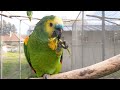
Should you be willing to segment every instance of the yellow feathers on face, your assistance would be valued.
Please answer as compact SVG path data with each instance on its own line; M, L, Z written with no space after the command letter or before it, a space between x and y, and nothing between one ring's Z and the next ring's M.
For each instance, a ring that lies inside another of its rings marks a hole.
M55 25L59 24L63 25L63 22L61 18L57 17L55 17L52 21L51 19L46 22L45 24L46 28L46 32L48 33L49 37L51 37L52 33L55 29Z
M59 24L63 25L63 22L61 18L57 17L56 16L54 20L55 24Z

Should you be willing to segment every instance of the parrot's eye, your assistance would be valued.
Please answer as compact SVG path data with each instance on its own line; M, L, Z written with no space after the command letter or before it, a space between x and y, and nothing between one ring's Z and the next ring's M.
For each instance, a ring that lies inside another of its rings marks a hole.
M54 24L50 23L50 27L54 26L52 25Z

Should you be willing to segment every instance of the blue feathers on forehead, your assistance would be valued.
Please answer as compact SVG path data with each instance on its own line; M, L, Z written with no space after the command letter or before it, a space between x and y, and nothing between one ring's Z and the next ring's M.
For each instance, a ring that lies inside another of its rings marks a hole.
M55 25L55 28L58 29L63 29L65 27L63 25L59 24Z

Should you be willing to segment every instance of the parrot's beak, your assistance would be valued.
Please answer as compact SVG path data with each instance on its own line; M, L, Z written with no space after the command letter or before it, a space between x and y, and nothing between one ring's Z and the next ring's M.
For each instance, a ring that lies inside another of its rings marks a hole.
M57 37L59 41L60 37L61 39L62 31L64 30L60 29L55 29L52 34L52 37Z
M55 37L59 40L61 37L63 29L63 25L61 24L57 24L56 23L55 28L52 34L53 39Z

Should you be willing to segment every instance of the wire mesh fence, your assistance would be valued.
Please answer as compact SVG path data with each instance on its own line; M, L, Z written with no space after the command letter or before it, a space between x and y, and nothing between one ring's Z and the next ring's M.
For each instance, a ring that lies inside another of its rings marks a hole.
M66 40L69 46L71 53L70 57L66 50L64 50L62 72L64 72L84 67L97 63L114 56L120 53L120 28L119 24L120 22L119 18L120 12L118 11L103 11L105 12L99 11L80 11L80 12L74 21L64 22L66 31L64 30L62 38ZM32 73L32 71L26 60L24 53L23 44L24 38L29 35L33 31L34 27L24 22L25 19L15 17L11 18L7 17L1 15L0 20L0 75L1 79L24 79L29 77ZM117 72L112 74L104 77L102 78L118 78L120 77L119 73L120 71ZM7 15L13 15L12 13L5 11L4 12L0 12ZM16 23L17 27L15 28L13 24ZM23 31L23 29L25 26L27 30ZM27 34L23 34L24 31Z
M89 15L85 12L82 12L79 17L78 20L80 21L76 21L73 26L72 35L72 57L74 62L73 63L73 69L84 67L97 63L114 56L120 53L119 47L120 49L120 43L119 39L120 35L120 27L118 23L120 23L120 21L116 19L111 19L112 18L119 18L115 15L117 14L117 16L120 14L120 12L108 11L110 12L100 11L96 11ZM108 76L102 78L119 78L119 71L117 72L112 74ZM108 19L109 17L110 19Z

